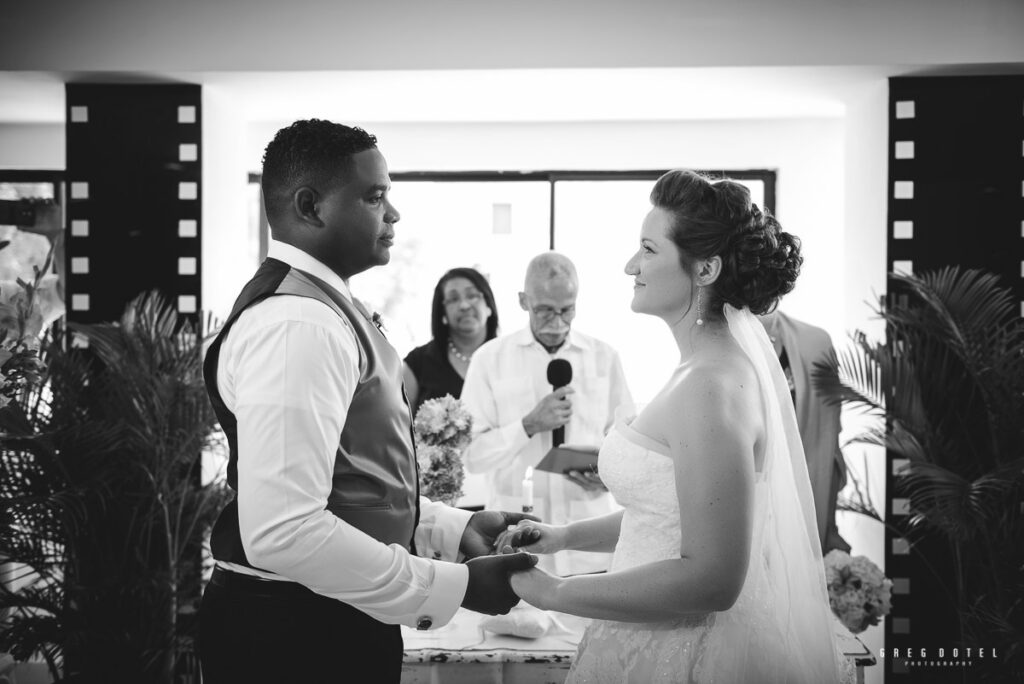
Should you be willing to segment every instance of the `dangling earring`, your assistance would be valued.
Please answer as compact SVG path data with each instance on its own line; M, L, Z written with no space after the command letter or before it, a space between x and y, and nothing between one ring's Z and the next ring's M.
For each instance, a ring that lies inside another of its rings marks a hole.
M698 287L697 302L697 318L696 323L699 327L704 325L702 306L702 299L703 287Z
M442 316L442 324L444 325L448 325L448 321L447 316Z

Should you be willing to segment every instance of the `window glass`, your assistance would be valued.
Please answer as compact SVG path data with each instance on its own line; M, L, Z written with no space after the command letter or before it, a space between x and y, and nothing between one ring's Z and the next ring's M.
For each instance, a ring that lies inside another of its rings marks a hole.
M546 181L482 182L441 181L395 181L389 195L401 215L389 264L353 277L350 283L353 293L371 308L381 313L389 339L402 356L414 347L430 341L430 316L433 291L439 277L450 268L464 266L475 268L488 278L495 295L501 326L499 334L513 331L526 324L525 313L519 309L518 296L528 260L548 248L550 229L550 204L549 185Z

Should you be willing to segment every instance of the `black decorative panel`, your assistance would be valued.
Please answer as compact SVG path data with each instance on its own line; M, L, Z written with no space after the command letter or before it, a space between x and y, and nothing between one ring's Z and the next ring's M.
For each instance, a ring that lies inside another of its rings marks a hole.
M1013 289L1024 316L1024 76L987 76L983 77L912 77L890 79L887 266L890 270L920 273L954 265L984 269L1001 275L1002 285ZM961 646L956 607L956 579L952 570L957 562L971 564L972 558L955 559L947 542L937 537L914 538L913 547L901 533L911 511L897 490L897 473L904 463L890 453L887 470L887 493L886 574L894 580L893 612L885 623L886 658L880 659L886 682L974 682L984 669L961 648L955 661L951 654L954 647ZM939 659L938 648L945 650L945 662L975 661L975 666L926 664ZM912 649L909 666L904 662L907 649ZM901 657L892 657L893 649L900 649Z
M69 320L86 323L118 320L126 304L141 292L158 289L188 317L196 322L201 308L201 86L185 84L68 84L66 117L68 229L65 269L67 274L66 300Z

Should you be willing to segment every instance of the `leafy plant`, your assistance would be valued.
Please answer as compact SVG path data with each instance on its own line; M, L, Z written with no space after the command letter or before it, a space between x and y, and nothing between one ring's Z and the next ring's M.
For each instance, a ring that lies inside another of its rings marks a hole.
M132 300L118 324L56 326L44 339L40 356L45 368L40 378L0 411L0 554L12 569L0 595L0 609L5 609L0 645L21 661L35 654L44 657L57 681L173 682L192 667L196 623L192 618L200 593L202 539L227 497L223 484L201 482L200 461L202 451L217 447L216 419L206 397L201 370L202 334L180 319L172 306L159 294L149 293Z
M853 441L878 445L907 462L896 479L898 492L910 500L911 513L900 533L914 542L929 536L945 540L952 556L953 595L964 641L998 648L1002 671L1024 677L1024 487L1024 324L1010 290L1000 287L995 274L951 267L917 276L891 274L894 287L876 311L886 324L886 341L875 342L859 331L853 335L853 346L840 354L837 367L818 366L816 377L817 386L831 397L876 416L878 421Z

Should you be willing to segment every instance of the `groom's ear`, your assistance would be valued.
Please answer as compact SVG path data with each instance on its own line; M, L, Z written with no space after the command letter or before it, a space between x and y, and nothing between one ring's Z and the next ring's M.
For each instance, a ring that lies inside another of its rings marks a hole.
M308 186L300 186L293 192L291 205L293 213L297 219L306 224L316 227L323 227L324 223L319 214L319 203L320 199L319 194L316 190Z

